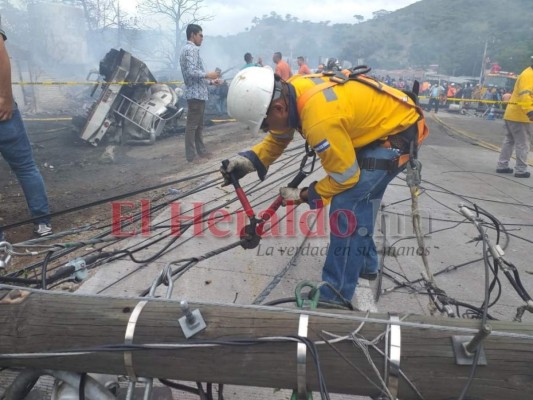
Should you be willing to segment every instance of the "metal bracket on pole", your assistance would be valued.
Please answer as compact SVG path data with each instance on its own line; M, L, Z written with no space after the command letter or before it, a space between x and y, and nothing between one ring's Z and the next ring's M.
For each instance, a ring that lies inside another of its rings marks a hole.
M312 399L311 392L308 392L306 379L307 377L306 369L307 359L307 347L305 343L299 342L297 345L297 400L305 400ZM298 336L302 337L307 338L308 330L309 315L305 314L300 314L298 332Z
M390 393L394 400L398 398L400 372L401 348L401 328L399 324L400 320L398 315L394 314L390 314L390 323L387 327L387 333L385 337L385 373L384 380Z
M125 345L129 345L133 344L133 339L137 322L140 315L143 309L148 302L149 301L140 301L135 307L132 312L129 319L126 330L125 339ZM124 363L127 374L131 382L135 382L137 379L133 365L132 351L125 351L124 354Z
M490 325L484 325L475 336L452 336L452 344L457 365L473 365L475 353L480 352L477 365L487 365L487 359L481 342L492 333L492 329Z
M187 301L183 300L180 302L180 306L184 314L184 316L179 319L179 323L183 331L184 335L187 339L195 335L206 328L206 324L201 314L199 309L194 310L191 312Z
M312 392L307 389L307 374L306 370L307 362L307 345L302 342L298 342L297 347L297 390L294 390L291 396L290 400L313 400ZM295 291L296 303L299 308L304 309L316 309L320 297L320 293L319 289L315 283L308 281L302 281L296 286ZM308 333L309 315L307 314L300 314L298 330L298 337L307 338ZM301 291L304 287L308 287L311 289L307 295L305 301ZM301 172L297 175L300 176Z

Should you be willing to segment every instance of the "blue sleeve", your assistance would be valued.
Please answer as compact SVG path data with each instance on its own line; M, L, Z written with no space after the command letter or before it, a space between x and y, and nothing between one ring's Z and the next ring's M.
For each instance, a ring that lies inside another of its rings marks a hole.
M238 154L250 160L253 164L256 170L261 181L265 179L268 170L263 164L258 157L253 151L249 150L247 151L241 152Z
M317 182L315 180L308 188L308 202L310 209L318 209L323 207L324 203L320 195L316 192L315 187L315 186Z

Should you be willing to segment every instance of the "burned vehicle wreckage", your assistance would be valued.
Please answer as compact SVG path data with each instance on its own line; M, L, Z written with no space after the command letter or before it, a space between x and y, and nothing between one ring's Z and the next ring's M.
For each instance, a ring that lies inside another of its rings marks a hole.
M180 89L176 89L166 84L158 83L144 62L139 60L123 49L119 50L111 49L100 63L98 73L102 81L92 89L91 98L100 87L101 91L98 99L90 107L87 115L77 117L73 120L75 125L80 129L80 138L94 146L98 145L105 135L108 142L134 144L153 144L158 137L175 133L178 129L177 122L183 114L183 108L178 107L179 93ZM97 71L92 71L89 76Z

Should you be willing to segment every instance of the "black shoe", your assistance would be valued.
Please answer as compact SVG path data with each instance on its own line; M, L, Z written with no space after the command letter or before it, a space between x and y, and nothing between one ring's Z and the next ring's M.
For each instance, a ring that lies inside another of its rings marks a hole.
M361 273L359 276L359 278L366 279L370 281L373 281L377 279L378 273Z
M530 176L530 172L527 172L519 173L518 172L514 174L514 177L521 178L529 178Z
M507 168L497 168L496 171L498 173L512 173L514 172L513 168L505 167Z

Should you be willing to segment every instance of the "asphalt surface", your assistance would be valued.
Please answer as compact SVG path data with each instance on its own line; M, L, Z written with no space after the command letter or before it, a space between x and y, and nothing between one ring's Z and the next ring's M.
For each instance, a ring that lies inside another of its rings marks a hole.
M468 142L494 151L499 153L506 128L502 119L497 119L491 120L468 114L464 115L459 113L452 113L444 111L436 114L432 112L427 112L426 115L436 121L442 126L446 128L449 133ZM530 154L529 159L529 165L533 165L533 160Z

